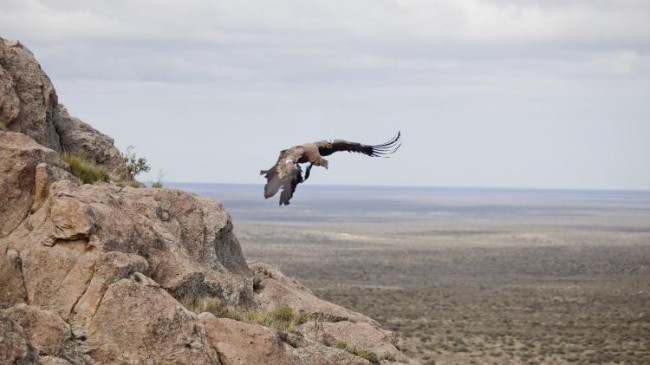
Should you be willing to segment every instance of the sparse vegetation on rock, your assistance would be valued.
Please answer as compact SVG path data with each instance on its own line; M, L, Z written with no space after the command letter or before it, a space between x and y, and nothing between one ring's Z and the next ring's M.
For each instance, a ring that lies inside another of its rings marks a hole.
M297 332L296 326L306 323L309 319L307 315L299 313L287 305L281 306L273 310L264 312L260 311L240 311L234 306L222 303L220 299L216 297L204 297L181 301L185 308L197 314L205 312L209 312L220 318L227 318L239 321L244 321L255 324L259 324L267 327L282 331Z
M122 154L126 169L124 178L127 180L135 180L135 177L141 173L150 171L150 167L145 157L137 157L134 146L128 146L126 152Z
M154 188L163 188L163 182L162 180L165 174L161 169L158 174L158 177L156 181L152 183L151 187Z
M84 184L93 184L99 182L108 182L110 178L108 173L104 167L96 165L83 159L83 158L65 153L61 154L61 159L69 165L71 173L80 179Z

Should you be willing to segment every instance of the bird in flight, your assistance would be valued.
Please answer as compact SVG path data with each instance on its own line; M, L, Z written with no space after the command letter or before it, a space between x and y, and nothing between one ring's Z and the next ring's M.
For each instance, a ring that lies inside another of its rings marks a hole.
M374 145L369 145L338 139L321 141L299 145L281 151L277 161L270 169L260 171L267 180L264 190L264 197L268 199L273 196L282 188L278 205L288 205L298 184L305 182L309 177L311 168L315 165L328 168L328 161L322 156L328 156L336 152L343 151L361 153L373 157L385 157L396 152L401 145L401 134L399 131L392 139L382 144ZM309 163L303 178L300 164Z

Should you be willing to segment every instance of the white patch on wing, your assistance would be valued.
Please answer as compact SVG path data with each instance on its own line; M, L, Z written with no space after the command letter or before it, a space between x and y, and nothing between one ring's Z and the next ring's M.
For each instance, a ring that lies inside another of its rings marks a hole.
M293 163L293 160L289 158L288 157L285 161L286 164Z

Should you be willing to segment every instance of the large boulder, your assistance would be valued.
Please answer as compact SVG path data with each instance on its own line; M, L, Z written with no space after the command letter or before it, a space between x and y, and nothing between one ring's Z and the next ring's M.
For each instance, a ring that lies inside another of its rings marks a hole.
M55 121L58 117L57 112L58 98L49 77L44 73L31 51L25 47L19 42L0 39L0 123L4 124L9 130L23 133L31 137L39 143L57 151L61 151L60 141L55 125Z
M6 364L25 365L38 364L38 352L28 341L22 327L1 311L0 312L0 364Z
M143 272L160 284L176 298L190 300L197 297L216 296L226 303L247 307L253 306L252 275L241 252L229 215L218 201L177 190L161 189L143 189L106 184L96 185L83 185L71 178L49 182L45 200L35 207L33 198L16 198L13 208L21 214L12 220L13 232L0 240L0 252L4 253L1 261L2 269L18 278L22 275L28 302L57 311L65 319L69 319L75 305L87 303L80 298L91 286L87 296L96 292L101 297L106 286L137 271ZM33 166L43 162L43 169L53 169L51 165L60 165L48 150L37 144L21 140L26 136L13 133L0 133L0 140L20 139L23 143L6 143L1 146L24 151L29 145L37 152L24 154L34 160L20 165ZM35 186L36 170L32 169L18 177L28 193ZM15 301L22 301L21 288L15 288ZM0 186L8 185L15 180L12 175L10 180L0 178ZM16 270L16 261L21 263L20 270ZM11 298L4 298L8 304Z
M62 150L69 154L80 157L97 165L105 167L111 173L114 180L118 180L128 178L123 157L120 152L114 145L114 140L94 128L76 117L71 116L63 105L59 104L57 108L57 118L55 121L56 130L59 136Z
M28 135L38 143L57 152L68 152L105 167L117 179L124 176L126 170L124 160L115 145L113 139L103 134L77 118L70 116L67 110L60 104L53 84L30 50L17 41L11 41L0 38L0 122L10 131L18 132Z
M118 281L108 288L88 327L89 345L96 349L94 359L100 363L123 363L132 364L141 363L145 358L150 363L173 364L221 364L215 348L209 343L204 329L199 323L195 314L188 311L154 281L137 272L129 278Z
M48 174L57 175L57 179L64 178L66 165L59 158L58 153L37 143L31 138L25 134L0 131L0 186L0 195L2 199L0 205L0 238L5 236L16 228L28 215L32 210L38 208L34 205L43 201L42 197L36 195L45 193L48 189ZM50 167L46 170L45 165L38 164L45 164Z
M59 356L63 353L66 342L71 339L71 331L69 325L59 317L56 313L24 304L19 304L5 311L6 315L21 326L24 332L26 338L38 351L39 355L46 356Z
M43 363L139 363L149 358L159 363L220 364L219 360L195 315L184 308L181 302L190 302L197 297L214 296L224 303L243 308L254 308L253 276L244 259L229 216L218 201L177 190L122 187L109 184L85 185L69 174L56 152L38 144L26 135L10 132L0 132L2 159L10 169L0 176L0 186L18 193L9 195L12 209L21 213L2 229L9 233L0 239L0 309L6 308L8 330L14 331L11 353L16 362L22 358L32 361L40 350Z
M342 349L323 345L300 336L280 332L263 326L224 318L218 318L208 313L199 314L199 319L206 329L209 341L218 349L222 364L229 365L263 364L286 365L336 365L340 364L353 365L371 365L369 361Z

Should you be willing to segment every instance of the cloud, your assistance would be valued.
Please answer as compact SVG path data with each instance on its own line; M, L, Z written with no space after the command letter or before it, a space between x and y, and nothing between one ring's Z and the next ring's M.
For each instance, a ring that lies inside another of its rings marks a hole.
M617 75L628 76L637 74L642 68L646 75L650 74L650 56L648 55L643 56L634 50L620 50L616 51L613 51L599 57L596 62L606 70L613 74Z
M535 186L536 181L547 181L549 186L614 186L650 186L650 172L636 171L633 166L648 165L648 102L650 71L650 2L643 0L354 0L339 2L320 0L104 0L4 0L0 17L0 36L20 40L32 49L56 85L61 100L73 112L116 138L121 147L134 143L145 156L159 156L170 180L256 181L257 175L248 175L249 166L267 167L255 156L215 154L213 163L233 173L220 177L190 163L197 153L208 156L215 147L238 152L235 141L242 138L274 149L339 132L343 138L363 136L380 141L400 127L408 138L395 171L377 171L381 181L400 184L505 185ZM631 141L610 156L580 133L594 129L592 140L604 141L616 132L618 140ZM617 180L597 181L606 168L627 169ZM421 169L417 158L430 153L435 152L430 163L439 169ZM340 164L344 176L354 176L355 164L344 159ZM637 133L611 126L619 122L642 127ZM591 159L583 180L573 176ZM530 156L529 164L503 159ZM559 172L557 177L543 174L549 165ZM313 121L308 131L302 126L305 120Z
M263 43L306 42L326 43L342 41L402 40L407 39L434 41L439 40L507 42L512 41L591 41L609 39L624 41L647 41L650 37L650 27L646 21L650 11L650 4L645 0L557 1L468 0L352 0L336 3L323 0L276 0L264 1L242 0L195 0L182 2L163 0L155 1L127 0L100 1L72 0L52 2L40 0L7 0L3 7L2 23L36 38L61 41L93 38L167 40L222 42L235 41L240 44L249 41Z

